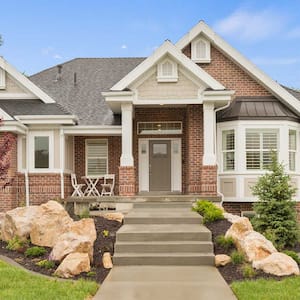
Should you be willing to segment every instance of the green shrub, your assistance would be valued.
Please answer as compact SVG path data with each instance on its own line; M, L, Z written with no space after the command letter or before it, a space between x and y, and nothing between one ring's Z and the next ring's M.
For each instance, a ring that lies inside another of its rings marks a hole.
M292 258L296 261L296 263L300 265L300 259L298 255L295 251L287 250L283 251L283 253L284 253Z
M230 256L231 256L232 263L235 264L240 264L244 262L245 260L244 254L238 251L234 250L234 252L233 250Z
M6 249L14 251L17 251L23 248L26 248L28 246L29 242L28 240L22 241L24 240L20 240L17 236L12 239L8 241L8 243L6 247Z
M192 208L192 210L197 212L203 216L203 222L206 223L212 222L217 220L224 219L222 210L214 205L213 203L207 200L198 200L194 205Z
M46 249L43 247L36 246L28 248L25 252L25 256L30 257L36 257L44 255L46 253Z
M47 269L53 269L55 267L55 263L52 261L44 260L42 260L38 262L35 264L41 267Z
M95 271L91 271L86 274L88 277L92 277L96 275L96 272Z
M234 241L232 237L228 237L227 239L224 235L220 235L216 237L216 243L227 251L233 248L234 248Z
M296 189L292 187L290 180L290 176L285 173L283 165L278 163L275 153L272 155L272 162L267 173L260 177L257 183L252 189L254 195L258 196L258 201L254 205L254 210L256 214L252 220L253 225L255 230L263 234L272 241L277 248L281 249L287 246L294 246L298 239L298 234L299 234L296 215L295 203L292 199L295 193Z
M256 273L255 269L249 264L244 264L241 269L242 269L242 273L244 278L251 278L255 277Z

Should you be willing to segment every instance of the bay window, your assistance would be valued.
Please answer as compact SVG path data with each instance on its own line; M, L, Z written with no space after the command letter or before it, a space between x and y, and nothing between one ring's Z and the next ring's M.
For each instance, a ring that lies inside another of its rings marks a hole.
M295 171L296 167L296 149L297 151L296 144L296 130L289 130L289 170L291 171Z
M234 130L226 130L222 132L222 143L223 163L223 170L226 171L234 170L235 168L235 134Z

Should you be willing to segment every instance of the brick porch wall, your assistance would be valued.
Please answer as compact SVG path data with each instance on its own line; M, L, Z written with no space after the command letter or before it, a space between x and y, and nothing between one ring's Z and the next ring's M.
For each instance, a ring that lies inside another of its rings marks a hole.
M253 209L252 207L253 203L251 202L223 202L223 206L226 211L233 214L241 216L241 211L252 211Z
M134 196L136 193L136 169L135 167L127 166L120 166L119 169L119 192L120 196Z
M74 140L75 170L77 177L78 182L85 183L81 177L86 175L85 148L85 139L108 139L108 172L111 174L115 174L115 185L114 192L117 196L119 193L119 169L121 153L121 136L105 137L101 136L101 137L94 136L92 137L80 136L76 136ZM97 188L101 190L100 184Z

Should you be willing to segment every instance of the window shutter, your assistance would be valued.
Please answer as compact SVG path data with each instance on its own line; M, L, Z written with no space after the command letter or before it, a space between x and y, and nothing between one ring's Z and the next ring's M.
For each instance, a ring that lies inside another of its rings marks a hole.
M107 164L108 152L107 141L105 140L87 140L87 150L86 148L87 154L87 174L88 176L92 176L103 175L107 173Z

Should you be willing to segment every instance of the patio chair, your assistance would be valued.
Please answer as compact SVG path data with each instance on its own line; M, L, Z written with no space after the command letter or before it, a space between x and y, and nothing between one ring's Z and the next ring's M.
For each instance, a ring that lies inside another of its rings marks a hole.
M72 186L74 189L74 190L71 196L73 197L76 196L83 197L84 195L83 190L82 192L82 188L86 185L84 184L78 184L77 181L76 174L72 173L71 176L71 182Z
M104 180L103 184L101 184L102 189L101 194L101 196L113 196L114 194L115 176L115 174L108 174L104 175Z

